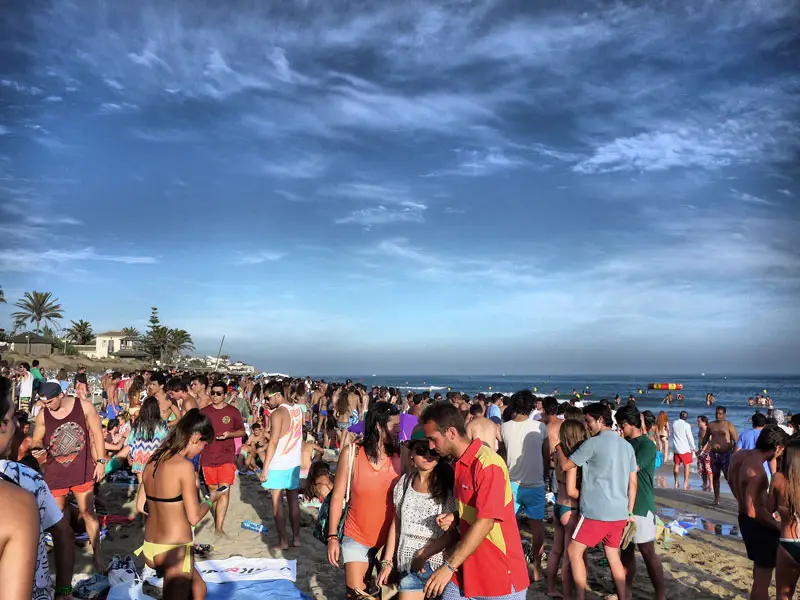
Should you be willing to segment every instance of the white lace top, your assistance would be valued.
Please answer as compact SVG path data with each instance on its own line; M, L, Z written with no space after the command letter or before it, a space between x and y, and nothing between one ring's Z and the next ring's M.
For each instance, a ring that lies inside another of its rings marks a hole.
M394 489L394 503L399 516L400 532L397 553L397 570L402 573L410 571L410 566L415 553L432 541L444 534L436 523L436 517L442 513L455 512L456 508L455 500L451 494L444 506L430 495L415 491L412 485L406 485L407 477L414 477L414 472L401 477ZM443 565L443 555L439 553L428 560L434 570Z

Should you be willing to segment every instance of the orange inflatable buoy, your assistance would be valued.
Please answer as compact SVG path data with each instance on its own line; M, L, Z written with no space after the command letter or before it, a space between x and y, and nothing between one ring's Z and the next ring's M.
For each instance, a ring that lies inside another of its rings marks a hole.
M647 386L648 389L653 390L667 390L671 391L676 390L683 390L683 383L649 383Z

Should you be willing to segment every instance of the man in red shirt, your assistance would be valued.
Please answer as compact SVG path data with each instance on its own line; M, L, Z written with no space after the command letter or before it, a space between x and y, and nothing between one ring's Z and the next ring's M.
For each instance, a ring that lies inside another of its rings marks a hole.
M236 467L235 462L236 452L234 438L240 438L244 436L245 430L242 417L238 409L225 403L227 388L223 382L215 382L211 389L211 404L200 411L211 420L216 437L205 449L201 455L200 462L206 484L211 492L215 491L222 485L232 486L235 480ZM230 494L221 494L214 505L216 533L224 536L223 526L228 507Z
M468 598L493 598L502 597L506 600L524 600L530 583L527 565L523 552L514 507L514 501L507 468L502 458L479 440L467 439L464 419L458 408L445 402L427 408L421 418L425 434L431 446L444 456L450 456L454 461L455 476L454 493L457 504L461 540L448 560L432 574L425 587L425 597L442 596L443 600L464 600ZM438 520L441 527L447 528L452 519L446 515L441 515Z

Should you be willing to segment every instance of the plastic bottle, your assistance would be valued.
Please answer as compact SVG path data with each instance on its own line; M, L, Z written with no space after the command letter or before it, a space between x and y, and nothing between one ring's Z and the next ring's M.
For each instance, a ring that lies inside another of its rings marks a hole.
M266 526L262 524L253 522L248 520L241 522L241 527L261 534L266 534L268 530Z

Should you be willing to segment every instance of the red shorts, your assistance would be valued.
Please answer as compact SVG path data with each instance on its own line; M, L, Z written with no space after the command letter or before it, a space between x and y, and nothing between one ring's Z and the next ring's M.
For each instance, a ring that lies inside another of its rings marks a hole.
M59 498L68 496L70 492L76 495L93 491L95 482L91 480L82 484L63 489L52 489L50 490L53 497Z
M673 456L674 458L674 463L677 465L682 464L687 465L691 465L693 462L693 456L691 452L680 454L675 453Z
M213 467L203 467L203 473L206 484L214 486L223 485L232 486L235 480L236 467L235 464L231 463Z
M574 540L588 547L595 547L601 542L606 546L612 548L619 548L622 536L627 520L615 521L600 521L591 519L581 516L573 535Z

